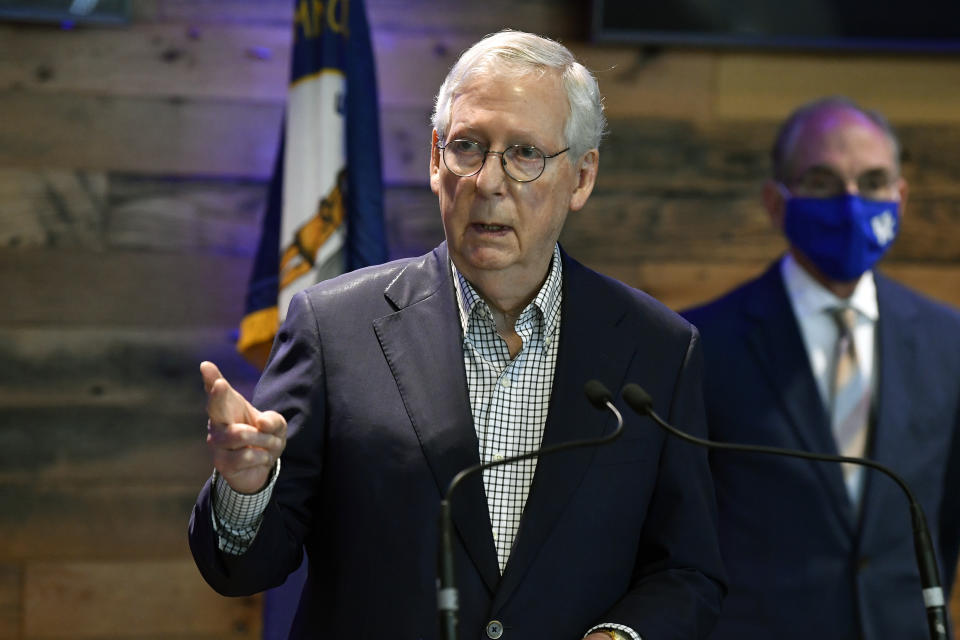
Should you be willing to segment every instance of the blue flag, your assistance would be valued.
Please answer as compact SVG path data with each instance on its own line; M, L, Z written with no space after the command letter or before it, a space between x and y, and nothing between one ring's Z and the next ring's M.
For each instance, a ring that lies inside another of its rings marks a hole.
M294 41L291 59L291 77L283 131L269 188L260 241L247 292L245 315L241 323L237 349L250 361L262 368L291 298L297 292L317 282L352 269L383 262L387 257L384 223L376 75L368 25L362 0L335 0L321 4L312 0L294 0Z

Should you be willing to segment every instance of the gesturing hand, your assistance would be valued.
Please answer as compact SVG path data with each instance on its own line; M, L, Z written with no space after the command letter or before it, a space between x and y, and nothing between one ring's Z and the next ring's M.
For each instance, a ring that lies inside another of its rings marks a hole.
M257 492L265 485L286 443L286 420L276 411L261 412L230 386L216 365L206 361L201 363L200 367L208 399L207 404L208 424L207 443L212 453L214 466L223 478L235 491L248 494Z

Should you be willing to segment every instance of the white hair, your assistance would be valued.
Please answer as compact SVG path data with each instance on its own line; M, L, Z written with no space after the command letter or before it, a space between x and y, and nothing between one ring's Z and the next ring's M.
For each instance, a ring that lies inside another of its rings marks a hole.
M440 140L445 140L453 101L458 94L471 80L482 76L508 73L521 74L534 72L542 74L552 70L558 73L567 97L569 109L563 132L565 143L572 150L568 158L575 160L588 150L598 147L606 127L603 102L596 79L588 69L578 62L567 48L552 40L532 34L513 30L504 30L485 37L463 53L449 72L436 97L432 120L432 124Z

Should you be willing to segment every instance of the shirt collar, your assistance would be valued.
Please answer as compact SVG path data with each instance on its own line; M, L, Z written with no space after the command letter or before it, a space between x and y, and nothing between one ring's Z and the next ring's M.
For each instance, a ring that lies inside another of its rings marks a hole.
M562 286L562 262L558 244L555 244L552 258L547 277L534 299L524 310L521 316L532 307L538 310L543 320L544 335L552 335L559 321ZM465 336L468 331L471 319L477 313L481 313L492 322L492 315L487 304L470 283L450 260L450 264L458 305L458 309L462 330Z
M826 310L842 306L851 306L861 315L876 323L879 316L875 280L872 271L868 270L860 278L850 298L846 300L840 298L825 288L797 263L793 255L788 252L781 260L780 268L787 293L798 316L805 317L821 313Z

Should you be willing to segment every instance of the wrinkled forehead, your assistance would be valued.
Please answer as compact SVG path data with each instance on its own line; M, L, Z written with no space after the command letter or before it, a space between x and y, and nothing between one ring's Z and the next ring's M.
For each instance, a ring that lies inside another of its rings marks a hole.
M491 58L484 59L482 63L471 69L462 77L451 97L451 104L465 93L481 90L494 85L519 84L537 88L539 91L549 93L557 92L557 97L567 101L560 71L542 66L506 61Z
M560 73L555 70L528 66L523 68L492 69L484 73L475 73L465 79L453 95L450 103L449 126L453 126L462 116L479 110L499 112L505 119L522 121L522 126L540 130L557 127L557 133L562 135L569 112L569 103Z
M834 107L812 113L797 125L787 143L785 157L788 177L795 180L812 167L826 167L840 174L855 175L866 170L885 169L895 174L897 170L894 145L886 131L866 115L854 109L839 107Z

